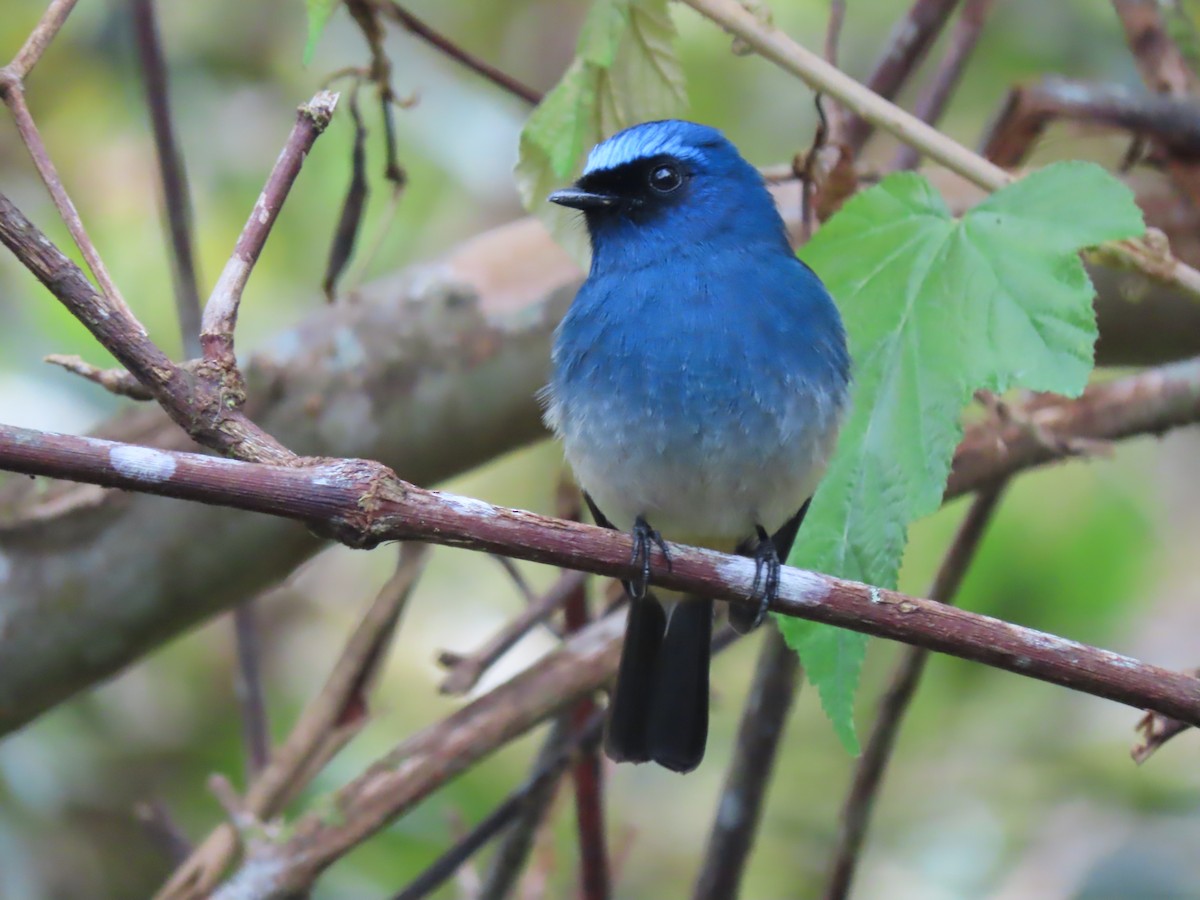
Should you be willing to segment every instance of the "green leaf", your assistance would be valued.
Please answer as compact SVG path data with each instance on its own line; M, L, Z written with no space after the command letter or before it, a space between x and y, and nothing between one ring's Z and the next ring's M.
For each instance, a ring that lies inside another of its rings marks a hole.
M1071 162L1053 164L999 191L956 221L926 179L911 173L897 174L851 199L801 252L806 261L820 274L841 308L855 365L851 404L838 447L789 563L888 588L895 588L909 523L938 509L961 430L961 410L979 387L1001 392L1012 385L1075 396L1086 386L1096 334L1092 288L1077 252L1089 245L1142 233L1142 216L1127 188L1097 165ZM798 651L840 739L852 753L857 751L852 705L866 645L865 636L801 620L781 619L779 624L790 645Z
M544 203L547 195L580 171L587 150L608 135L637 122L676 116L686 110L686 94L682 70L674 51L675 32L665 0L596 0L590 9L578 39L576 56L558 83L529 117L521 134L515 176L524 205L545 222L553 234L578 255L583 251L577 213Z
M308 66L312 59L317 44L332 14L340 0L306 0L308 31L306 43L303 55L303 65Z

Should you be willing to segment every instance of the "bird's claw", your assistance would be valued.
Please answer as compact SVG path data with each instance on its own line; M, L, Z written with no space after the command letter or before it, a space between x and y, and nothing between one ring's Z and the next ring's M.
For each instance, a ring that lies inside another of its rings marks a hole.
M636 519L632 531L633 546L630 563L639 569L638 576L626 583L633 600L641 600L646 596L651 572L651 559L652 547L656 547L661 551L669 572L671 568L671 559L667 546L660 533L651 527L643 516L639 515Z
M752 617L748 619L744 616L732 617L731 622L739 633L745 633L759 626L765 618L770 606L778 596L780 582L781 564L774 542L762 527L758 525L757 530L758 542L754 552L755 574L751 593L753 598L758 600L758 606Z

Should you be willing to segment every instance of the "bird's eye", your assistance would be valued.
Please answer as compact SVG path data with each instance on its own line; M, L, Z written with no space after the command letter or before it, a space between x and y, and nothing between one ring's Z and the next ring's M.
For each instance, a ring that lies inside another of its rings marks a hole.
M649 185L656 193L665 194L673 192L681 186L683 179L678 169L671 165L658 165L651 170L649 176Z

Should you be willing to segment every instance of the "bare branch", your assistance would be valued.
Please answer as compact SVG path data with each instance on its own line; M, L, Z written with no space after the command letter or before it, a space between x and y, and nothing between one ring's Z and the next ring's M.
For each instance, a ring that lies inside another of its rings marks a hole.
M948 20L959 0L914 0L912 7L894 26L886 49L875 65L865 84L872 90L888 100L894 99L900 89L922 62L928 50ZM856 155L861 149L877 124L856 111L856 115L848 122L844 139Z
M936 125L959 82L976 44L995 0L966 0L950 36L949 47L928 84L924 86L915 103L914 113L919 119L932 125ZM889 168L896 170L915 169L919 161L919 153L915 147L909 144L901 144Z
M134 809L134 815L160 849L167 860L176 865L182 862L192 850L191 844L164 804L157 800L138 802Z
M556 723L528 779L497 808L445 853L427 870L392 900L421 900L447 880L477 851L500 832L509 827L555 784L576 755L598 747L603 727L603 711L597 710L585 721L581 730L569 736L564 735L560 726ZM482 898L490 896L482 891L477 895Z
M280 810L366 722L366 690L382 660L382 650L390 641L401 612L426 563L427 551L422 545L401 545L397 568L348 639L330 675L319 694L308 704L290 733L249 788L244 799L245 810L258 819L268 819ZM157 897L207 896L237 849L237 832L227 823L215 829L179 867Z
M1136 61L1144 83L1153 92L1179 99L1195 98L1200 91L1200 83L1168 32L1159 3L1146 0L1113 0L1113 4L1122 22L1130 49ZM1200 165L1195 161L1195 148L1188 154L1166 154L1165 165L1171 178L1195 208L1200 209Z
M1177 735L1191 728L1188 724L1172 718L1147 711L1139 721L1136 728L1142 737L1131 749L1131 758L1139 765L1145 762L1162 746Z
M734 753L718 803L717 812L703 857L703 866L693 894L694 900L717 900L739 896L740 884L759 823L764 802L788 715L799 687L800 666L798 656L785 642L777 628L771 627L764 640L754 678L741 718Z
M199 285L195 259L191 210L184 164L174 131L167 89L168 75L155 13L155 0L131 0L131 15L139 64L155 145L168 233L177 312L185 357L200 357L201 350L199 340L201 321Z
M585 573L569 570L562 573L552 587L543 595L528 605L478 650L465 656L446 651L439 655L439 661L450 670L439 689L443 694L462 695L473 689L485 672L523 637L538 624L545 621L585 583Z
M298 107L296 123L236 244L234 250L205 306L202 319L201 342L206 359L233 364L234 333L240 300L247 281L273 225L311 147L330 122L338 101L338 94L321 90L308 103Z
M254 599L236 607L233 613L235 652L237 659L235 682L235 690L241 715L242 732L246 762L246 779L249 784L266 767L270 758L270 732L261 673L261 650Z
M352 547L372 547L383 541L415 539L489 552L626 579L633 577L630 536L609 530L498 507L477 500L426 490L402 482L380 464L357 460L311 461L307 466L271 466L185 453L169 453L89 438L78 438L0 426L0 467L27 474L67 477L107 486L225 505L320 524L324 531ZM1144 664L1131 658L925 600L837 578L785 567L773 611L907 642L1200 724L1200 680ZM669 589L729 601L754 603L754 561L679 545L670 545L671 569L655 557L650 582ZM1193 391L1191 403L1200 406L1200 391Z
M77 210L69 196L52 161L25 101L23 84L18 80L5 81L3 77L7 70L0 70L0 97L8 108L23 142L62 219L109 304L126 315L133 317L125 301L108 272L98 251L88 235Z
M0 71L0 93L4 92L4 83L9 79L21 80L27 77L63 25L76 4L77 0L53 0L47 10L14 59L5 72Z
M549 810L559 784L559 779L543 780L538 789L529 794L522 809L506 832L503 840L493 856L486 876L477 895L477 900L509 900L533 848L536 832ZM563 713L555 720L534 764L535 772L548 765L559 753L569 734L569 714Z
M88 363L76 355L51 354L44 357L45 362L58 366L103 387L108 392L139 401L148 401L154 399L150 391L139 381L126 370L117 368L111 369L101 369Z
M238 896L239 886L253 878L262 898L282 897L310 885L321 871L351 848L407 810L455 776L584 694L594 691L616 671L623 617L618 615L599 620L535 666L438 723L409 738L332 797L334 816L306 816L296 823L292 837L272 847L263 848L251 865L244 866L213 896L222 900Z
M540 104L542 97L541 93L523 84L516 79L470 53L433 29L392 0L371 0L376 8L419 38L502 89L532 105Z
M823 897L827 900L841 900L849 894L875 801L903 719L919 684L928 656L928 651L917 647L906 647L892 675L863 753L857 762L851 787L844 802L836 847L832 856L833 861ZM953 602L1000 499L1005 484L981 490L970 507L938 572L930 593L931 600L944 603Z

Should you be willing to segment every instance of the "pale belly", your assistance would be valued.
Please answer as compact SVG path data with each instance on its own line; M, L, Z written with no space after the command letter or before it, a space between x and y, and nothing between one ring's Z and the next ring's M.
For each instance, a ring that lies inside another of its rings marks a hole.
M790 397L774 411L757 408L746 414L713 415L671 419L672 413L622 416L610 396L587 404L573 403L569 416L558 418L553 404L550 417L562 436L565 453L578 481L616 528L628 530L640 514L668 540L728 551L755 534L758 526L772 534L796 513L817 487L836 439L838 410L821 398L803 395Z

